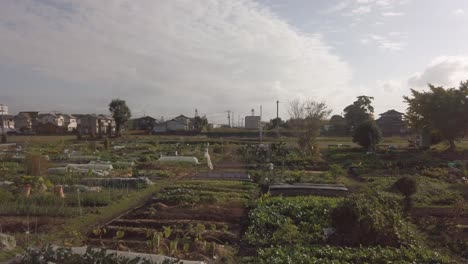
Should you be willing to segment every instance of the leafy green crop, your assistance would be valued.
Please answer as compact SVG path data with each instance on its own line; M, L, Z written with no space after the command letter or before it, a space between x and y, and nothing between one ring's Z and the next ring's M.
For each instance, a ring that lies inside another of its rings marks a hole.
M291 197L287 198L279 197L265 197L260 199L257 207L250 212L249 216L250 224L245 236L246 241L253 245L259 246L289 244L298 243L304 244L317 243L323 240L322 229L331 226L330 212L337 204L341 199L337 198L311 197Z

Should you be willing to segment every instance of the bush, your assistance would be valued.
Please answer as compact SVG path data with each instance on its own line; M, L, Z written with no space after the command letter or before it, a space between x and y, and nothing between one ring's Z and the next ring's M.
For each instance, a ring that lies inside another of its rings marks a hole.
M416 193L417 189L417 183L415 179L407 176L403 177L402 177L395 182L394 185L395 189L399 191L403 196L408 197Z
M336 243L350 246L363 245L370 246L374 245L389 246L398 246L401 244L400 235L402 228L402 217L399 204L391 197L375 192L360 193L349 196L346 200L332 211L332 224L336 229L336 233L334 239Z
M381 132L379 128L375 122L371 120L367 121L365 121L359 125L358 126L354 131L353 134L353 142L356 143L370 151L374 151L375 150L375 146L381 141L382 137Z
M346 174L346 173L342 166L341 166L337 164L333 164L329 166L329 170L328 173L332 178L336 180L338 177L345 176Z
M379 247L360 248L336 247L324 246L326 247L309 247L295 246L293 247L273 247L259 250L259 260L254 263L271 264L293 263L300 264L331 263L371 263L376 264L399 263L407 263L430 264L436 263L443 264L453 263L447 257L430 250L418 247L399 248Z

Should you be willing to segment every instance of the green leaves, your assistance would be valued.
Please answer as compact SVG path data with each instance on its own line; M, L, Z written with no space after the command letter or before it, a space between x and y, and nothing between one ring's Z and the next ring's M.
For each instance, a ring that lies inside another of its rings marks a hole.
M253 245L261 246L270 245L276 245L296 243L306 244L322 242L322 228L331 226L329 211L337 204L340 199L336 198L310 197L292 197L288 198L278 197L271 197L269 198L263 198L259 200L257 208L253 209L249 215L250 224L245 236L246 241Z
M327 263L371 263L376 264L399 263L409 263L428 264L437 263L442 264L453 263L448 258L437 253L423 248L410 246L410 247L393 248L383 247L354 248L342 247L329 247L331 246L319 247L289 246L280 246L259 250L259 263L277 264L284 263L306 264Z
M409 105L406 115L406 118L412 127L418 129L424 129L433 130L439 134L449 142L451 149L455 148L454 140L464 136L468 130L468 81L461 83L459 88L450 88L446 89L442 87L436 87L429 84L430 91L419 92L415 90L411 90L411 96L405 96L404 99Z

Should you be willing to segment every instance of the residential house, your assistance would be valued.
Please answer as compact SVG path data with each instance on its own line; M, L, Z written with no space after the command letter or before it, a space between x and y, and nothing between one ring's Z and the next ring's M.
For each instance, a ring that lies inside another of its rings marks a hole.
M33 130L33 126L36 121L38 114L38 112L28 111L30 112L19 112L19 114L14 117L14 121L15 129L21 131L29 131Z
M0 119L0 129L1 127L4 132L15 130L15 125L14 116L10 115L5 115L4 113Z
M138 118L130 120L129 123L129 128L135 130L151 130L156 123L158 122L156 119L149 116L145 116L145 117Z
M102 136L103 135L107 135L115 131L115 120L111 117L104 115L89 114L82 116L78 119L78 125L77 130L82 134L88 134L94 136L98 135Z
M45 124L50 123L56 125L54 126L63 127L64 125L64 118L61 114L47 113L45 114L39 114L37 118L38 123L41 124Z
M153 128L153 132L158 133L170 132L175 131L190 131L192 126L191 125L191 118L189 118L183 115L179 115L179 116L165 122L156 123Z
M403 119L404 114L392 109L381 114L380 115L376 122L382 132L383 137L400 136L406 136L408 133L408 128L406 124Z
M62 114L62 116L64 119L64 126L66 131L68 132L72 132L76 130L77 128L77 120L75 116L67 114Z

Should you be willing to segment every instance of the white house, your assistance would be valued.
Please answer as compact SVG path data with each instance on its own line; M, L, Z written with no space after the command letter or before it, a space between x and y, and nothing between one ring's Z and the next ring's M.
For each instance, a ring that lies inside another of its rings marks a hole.
M75 131L77 128L77 121L76 117L73 116L68 114L63 114L62 116L64 119L64 127L66 127L66 130L69 132Z

